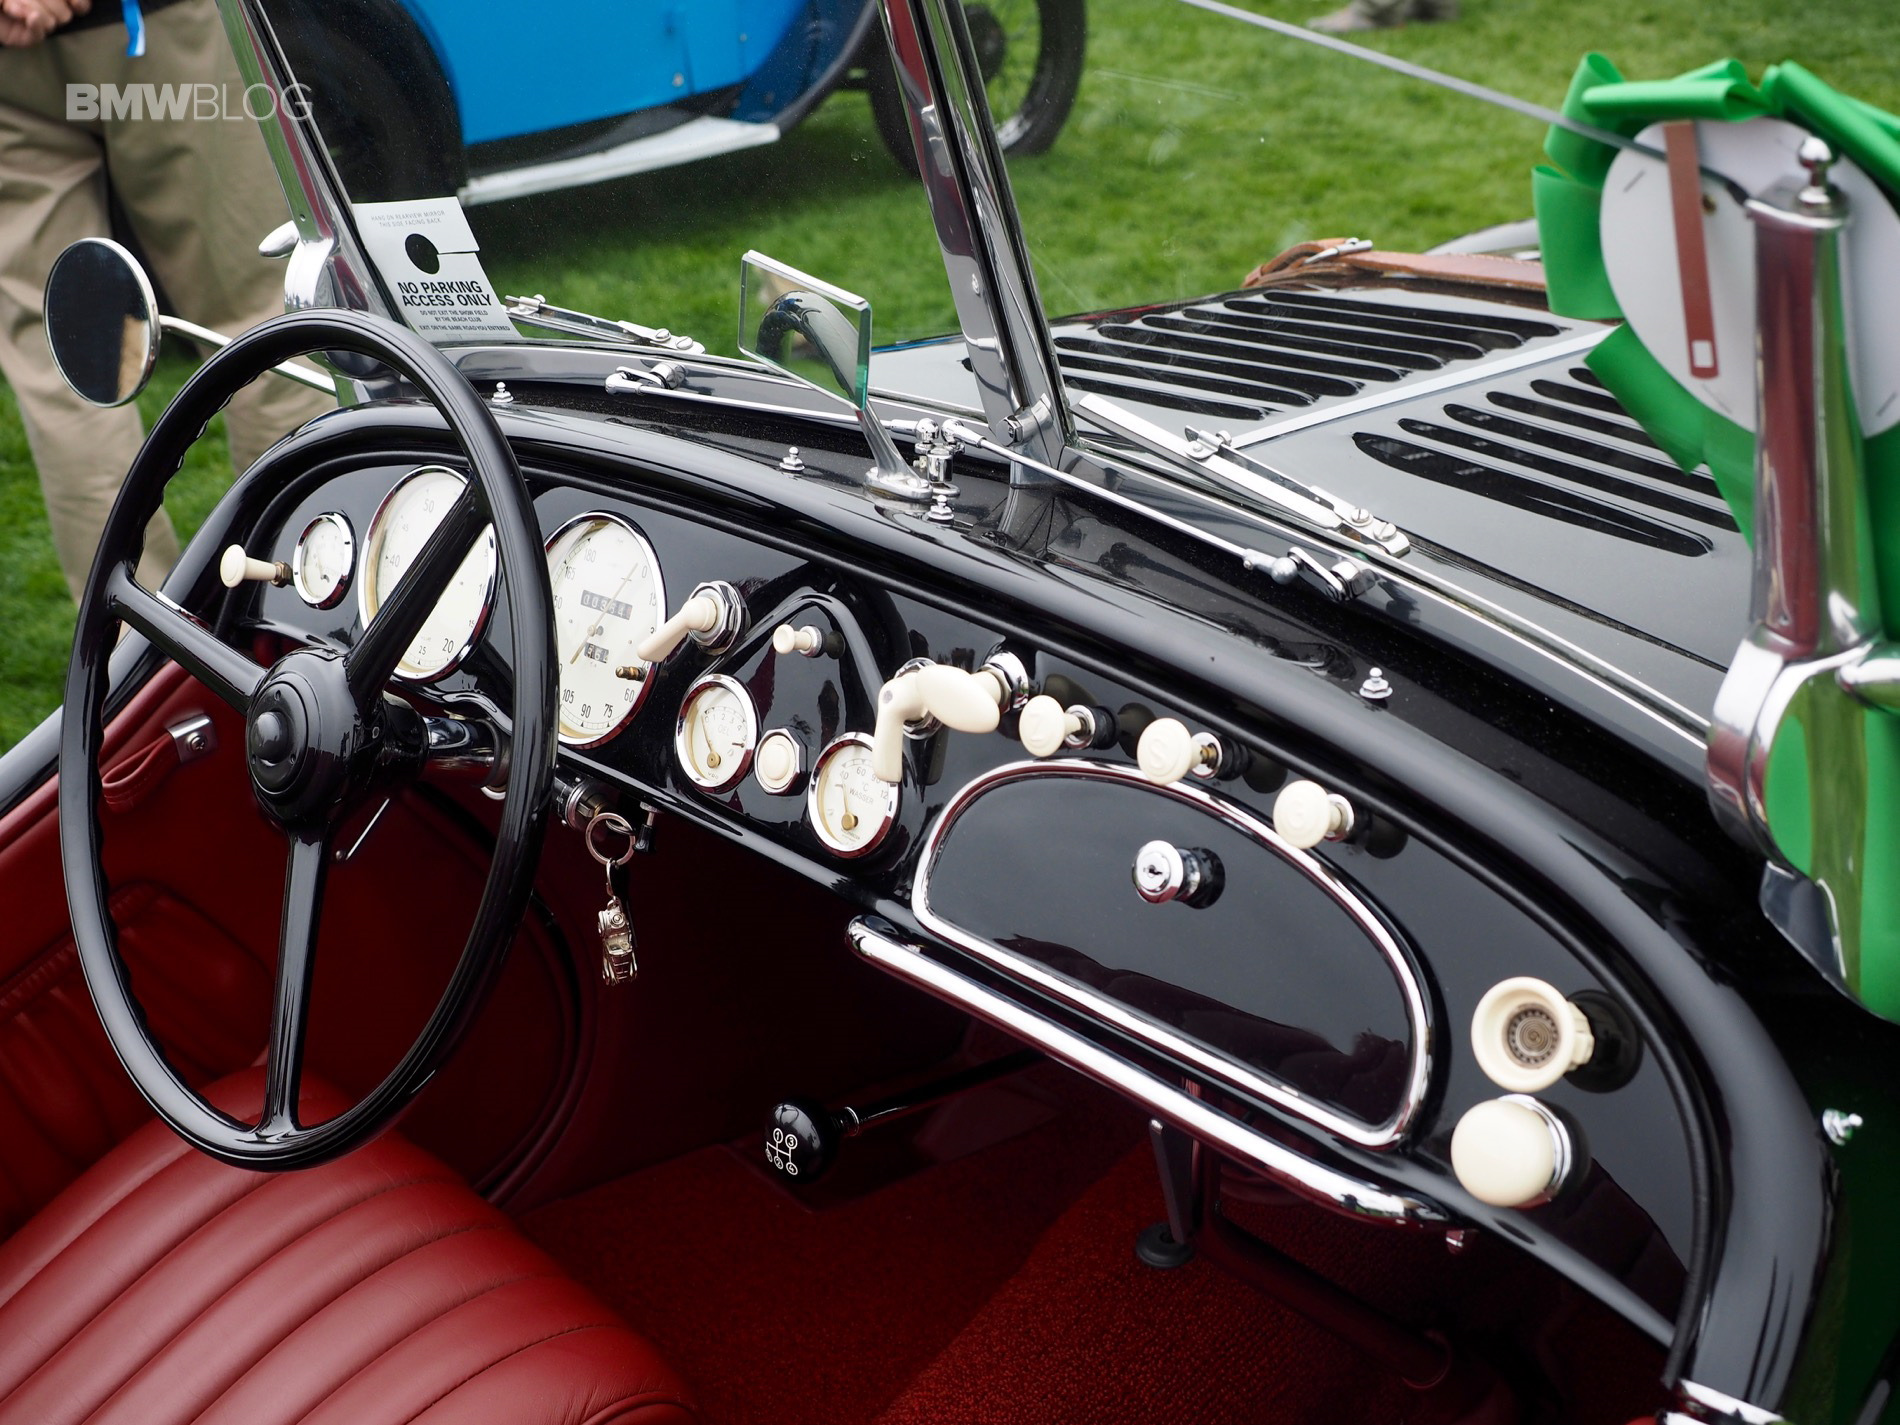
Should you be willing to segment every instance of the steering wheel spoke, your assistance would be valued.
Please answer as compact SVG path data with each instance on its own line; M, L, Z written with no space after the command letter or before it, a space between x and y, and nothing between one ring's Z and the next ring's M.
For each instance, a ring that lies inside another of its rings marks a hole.
M428 538L419 554L395 587L388 592L361 639L345 658L350 688L360 699L385 685L487 525L473 485L466 487Z
M255 692L265 677L265 671L240 652L226 644L201 622L175 605L139 585L125 566L114 568L105 587L112 615L140 632L189 671L219 699L240 712L246 711Z
M295 833L290 838L280 928L278 965L269 1031L264 1108L257 1133L268 1141L300 1128L295 1116L302 1076L309 1005L312 990L324 888L331 857L331 834L325 830Z
M60 733L58 812L62 866L78 956L100 1018L118 1057L160 1117L194 1146L224 1162L260 1170L304 1169L345 1153L385 1127L432 1079L467 1030L492 985L530 896L555 772L558 674L553 661L554 625L544 548L531 496L493 411L441 352L420 336L377 316L339 309L311 309L274 318L231 342L185 382L128 471L79 610ZM321 645L292 648L264 671L186 613L131 578L147 519L208 421L235 392L275 365L311 350L352 352L389 366L436 406L466 460L470 481L346 658ZM134 994L113 918L98 802L111 657L120 625L138 629L244 716L249 790L259 810L289 835L277 974L269 1024L264 1112L254 1125L237 1122L203 1097L171 1063ZM489 871L466 937L433 1010L399 1060L351 1106L315 1125L297 1121L322 905L337 845L353 849L362 832L352 813L427 766L479 776L499 790L506 773ZM419 713L391 695L386 684L476 542L493 530L497 577L506 589L512 669L504 746L484 728L456 723L433 735Z

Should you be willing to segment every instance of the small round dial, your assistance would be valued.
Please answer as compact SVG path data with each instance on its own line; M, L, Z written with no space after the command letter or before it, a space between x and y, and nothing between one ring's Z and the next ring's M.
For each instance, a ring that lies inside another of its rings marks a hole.
M423 467L409 474L387 497L371 522L359 600L365 627L373 620L385 597L399 584L461 495L466 482L462 475L443 467ZM413 682L439 678L457 667L479 637L491 610L496 568L496 549L492 525L483 531L400 658L394 673Z
M722 792L737 784L748 772L760 737L756 707L744 687L726 675L712 674L700 678L687 693L676 727L675 750L682 769L694 784L707 791Z
M814 830L826 847L841 857L865 856L883 842L896 822L902 789L876 778L871 738L852 732L833 741L820 756L812 774L808 796L808 814Z
M306 526L296 545L292 561L293 584L299 596L313 608L328 609L340 602L349 587L354 567L355 547L353 531L346 517L339 512L327 512L319 515Z
M559 739L568 745L588 746L610 739L634 716L649 686L649 667L634 652L664 618L665 596L660 568L651 546L632 526L616 516L594 512L569 522L548 541L547 553L554 610L560 687Z

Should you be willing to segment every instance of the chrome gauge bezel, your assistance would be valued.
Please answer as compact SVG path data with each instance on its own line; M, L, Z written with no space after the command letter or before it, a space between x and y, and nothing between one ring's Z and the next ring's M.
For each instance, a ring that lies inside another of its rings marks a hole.
M562 523L544 543L544 556L547 561L551 592L554 584L554 550L567 535L581 525L607 523L619 526L641 549L652 572L658 608L663 621L668 610L663 570L652 544L636 526L623 516L603 510L594 510L574 517ZM635 685L635 698L609 730L595 734L568 732L557 709L557 735L560 745L580 749L596 747L620 735L644 705L652 686L654 665L644 663L645 675Z
M295 544L291 562L293 589L304 602L313 609L326 610L341 604L353 584L356 567L354 530L347 516L338 511L327 511L316 516L306 525ZM323 525L333 526L341 532L345 553L345 566L335 586L327 596L318 597L309 587L305 577L306 547L313 533Z
M694 786L709 793L723 793L738 785L750 771L760 738L760 726L757 708L749 692L741 683L726 674L703 674L688 689L682 700L674 731L674 754L681 771ZM734 695L745 715L746 729L743 752L733 769L714 780L702 780L688 754L690 717L695 704L705 693L716 688Z
M879 823L872 830L868 840L859 846L840 843L827 830L820 806L820 799L828 766L847 746L861 748L868 757L873 747L871 736L849 731L827 744L814 761L808 777L806 796L807 820L818 839L833 855L843 859L857 859L871 854L882 845L897 822L902 802L902 787L887 784L887 801Z
M399 479L378 506L369 524L361 562L363 576L356 581L358 609L363 629L367 629L382 601L375 572L385 534L385 521L394 503L405 488L426 475L449 474L468 488L468 476L450 466L435 464L418 466ZM495 549L477 620L470 634L443 665L426 673L408 672L399 660L391 676L401 682L419 685L431 684L457 671L481 639L492 616L499 573L499 550ZM485 525L480 536L494 546L493 525Z

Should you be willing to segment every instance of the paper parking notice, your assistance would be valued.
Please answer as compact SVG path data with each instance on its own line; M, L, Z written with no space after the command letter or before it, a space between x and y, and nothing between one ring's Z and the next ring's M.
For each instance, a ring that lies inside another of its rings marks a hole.
M445 198L352 205L359 232L369 255L399 303L402 316L414 330L434 340L519 339L479 262L479 246L457 197Z

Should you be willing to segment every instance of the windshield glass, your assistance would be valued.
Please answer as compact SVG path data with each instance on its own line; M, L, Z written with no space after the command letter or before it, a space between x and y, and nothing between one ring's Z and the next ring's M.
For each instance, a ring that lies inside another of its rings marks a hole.
M1420 254L1446 243L1464 250L1536 256L1531 173L1545 158L1545 123L1182 0L1089 0L1087 65L1068 124L1048 155L1008 154L1009 178L1072 409L1094 392L1179 433L1185 425L1230 429L1235 437L1337 402L1455 369L1473 334L1404 328L1433 314L1385 314L1376 340L1335 297L1356 301L1380 280L1370 269L1379 253ZM1843 92L1890 109L1900 94L1892 69L1840 33L1822 36L1785 7L1538 5L1418 0L1247 0L1240 8L1300 27L1327 11L1410 16L1401 26L1353 30L1339 38L1559 110L1582 57L1602 48L1629 79L1666 79L1732 56L1752 75L1795 56ZM1371 296L1391 303L1430 306L1431 276L1410 270ZM1541 273L1533 266L1524 286L1484 291L1509 323L1512 309L1542 306ZM1349 240L1374 256L1352 267L1328 259ZM1567 339L1553 326L1551 335L1514 331L1530 344ZM1072 317L1123 311L1108 323L1075 323ZM1262 267L1279 257L1283 268L1261 288ZM1128 312L1193 301L1192 310ZM1079 410L1085 438L1100 428Z
M532 15L494 0L376 0L386 23L364 28L318 0L262 0L298 87L347 190L366 249L413 324L440 342L574 340L485 304L485 290L685 335L717 354L734 355L740 257L755 248L871 299L879 344L954 331L955 317L921 187L888 152L855 62L865 41L884 43L870 7L827 0L696 0L693 5L577 0Z

